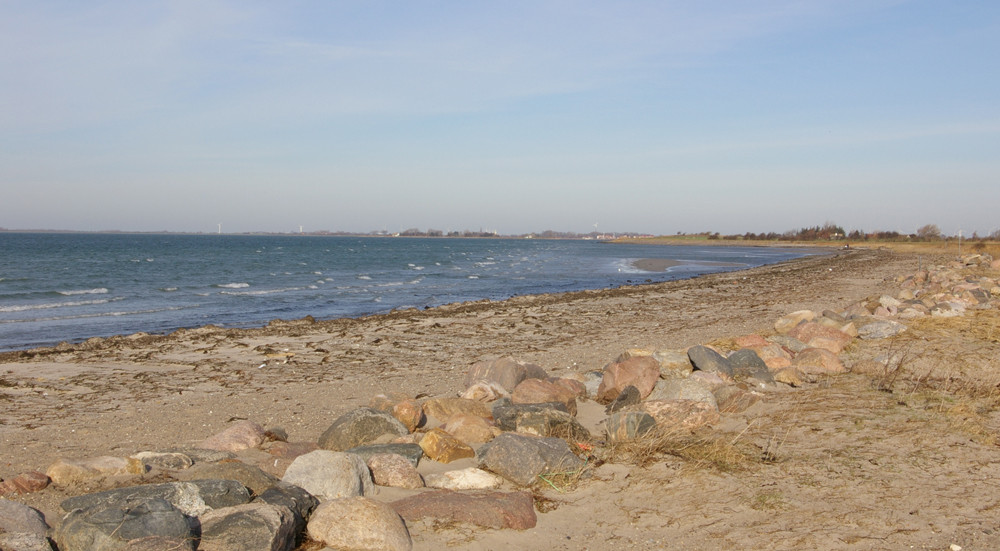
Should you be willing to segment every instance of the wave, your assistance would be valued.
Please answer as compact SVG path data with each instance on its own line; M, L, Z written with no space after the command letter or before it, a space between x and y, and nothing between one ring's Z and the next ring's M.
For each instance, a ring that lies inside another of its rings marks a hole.
M241 283L236 283L218 284L214 287L233 289L246 288L250 287L250 284L243 282Z
M57 291L57 293L66 296L70 296L88 294L105 294L110 291L106 288L95 288L93 289L74 290L62 291Z
M106 317L118 317L130 315L149 314L170 311L182 310L184 307L168 307L168 308L126 311L106 312L65 316L56 316L27 319L9 320L0 320L0 324L21 323L39 322L58 321L80 319Z
M373 279L369 276L367 275L359 275L355 277L360 280L369 280Z
M265 295L288 292L299 291L305 289L302 287L293 287L291 288L284 288L263 290L245 291L221 291L220 294L232 296L254 296Z
M92 305L105 304L110 302L120 300L120 297L115 299L104 299L85 301L72 301L56 303L49 303L26 305L0 306L0 312L18 312L45 309L61 308Z
M173 292L178 291L178 288L176 287L164 287L166 288L161 288L160 291L167 292Z

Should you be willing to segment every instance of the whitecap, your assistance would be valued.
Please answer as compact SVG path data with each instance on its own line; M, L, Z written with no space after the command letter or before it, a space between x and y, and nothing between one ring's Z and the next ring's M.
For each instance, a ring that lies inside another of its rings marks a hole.
M178 288L176 287L168 287L164 288L159 289L164 292L174 292L178 290Z
M237 283L219 284L215 285L216 287L223 288L231 289L246 288L250 287L250 284L244 282L242 283Z
M29 305L0 306L0 312L18 312L34 310L71 307L104 304L112 301L108 299L99 299L101 300L79 301L74 301L55 303L48 303Z
M367 275L359 275L355 277L360 280L369 280L373 279L369 276Z
M257 296L303 290L303 287L293 287L291 288L285 288L271 289L248 291L221 291L220 294L234 296Z
M80 295L87 294L105 294L109 292L107 288L95 288L93 289L75 290L61 291L57 291L57 293L66 296Z
M479 279L479 276L477 275L470 275L469 274L468 279Z

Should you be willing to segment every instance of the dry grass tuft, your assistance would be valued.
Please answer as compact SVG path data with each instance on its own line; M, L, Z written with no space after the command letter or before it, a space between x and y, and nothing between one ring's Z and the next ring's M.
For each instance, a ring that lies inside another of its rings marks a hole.
M599 451L602 460L606 462L634 464L640 466L647 466L666 455L677 457L690 462L690 466L694 468L708 467L721 472L737 472L745 469L758 460L756 454L750 452L741 440L743 433L732 438L713 433L695 434L682 430L670 430L658 429L644 437L630 441L611 443Z

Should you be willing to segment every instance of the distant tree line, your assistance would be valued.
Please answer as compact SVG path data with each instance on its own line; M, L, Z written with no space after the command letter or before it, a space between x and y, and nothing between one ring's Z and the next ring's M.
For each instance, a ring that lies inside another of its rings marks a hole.
M694 235L713 240L723 239L728 240L785 241L830 241L839 240L860 242L872 240L877 241L936 241L949 239L936 224L927 224L917 229L915 233L906 234L895 231L885 231L879 230L868 232L856 229L849 232L842 227L832 222L827 222L821 226L806 227L796 230L790 230L783 233L770 232L760 233L747 232L743 234L736 234L724 235L717 233L705 232ZM975 231L971 236L963 235L962 238L969 241L1000 240L1000 228L985 237L981 237Z

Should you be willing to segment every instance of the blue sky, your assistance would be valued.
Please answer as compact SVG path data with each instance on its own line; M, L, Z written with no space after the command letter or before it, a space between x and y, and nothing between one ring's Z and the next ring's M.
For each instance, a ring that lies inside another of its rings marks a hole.
M277 231L317 230L486 229L515 233L546 230L650 232L778 232L832 221L849 229L911 231L935 223L947 234L989 234L1000 227L1000 1L837 0L586 2L546 0L492 2L264 1L6 1L0 7L0 227L156 231Z

